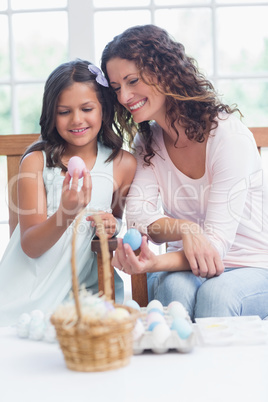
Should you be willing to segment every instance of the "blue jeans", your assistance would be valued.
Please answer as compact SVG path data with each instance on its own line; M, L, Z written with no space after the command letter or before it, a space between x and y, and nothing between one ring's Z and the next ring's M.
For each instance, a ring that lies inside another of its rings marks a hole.
M208 279L206 279L194 276L191 271L175 272L162 272L147 274L148 280L148 290L149 300L158 299L165 307L172 301L178 301L182 303L188 312L193 322L195 318L225 316L239 316L258 315L263 319L268 316L268 269L247 267L239 268L226 268L222 275Z

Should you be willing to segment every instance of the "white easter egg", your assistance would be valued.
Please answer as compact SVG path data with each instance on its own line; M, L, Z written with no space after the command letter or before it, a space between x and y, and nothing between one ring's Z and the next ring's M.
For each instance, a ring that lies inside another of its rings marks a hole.
M79 157L79 156L75 156L71 158L70 159L68 163L68 171L71 177L73 177L74 171L76 169L78 169L79 173L79 177L80 179L83 175L83 169L87 168L86 167L85 163L82 158Z
M141 319L137 319L135 326L132 333L133 335L133 340L135 341L139 339L145 332L145 328Z
M18 337L23 338L27 338L29 334L29 330L27 326L27 328L22 326L17 326L17 333Z
M129 312L126 309L121 307L118 307L113 310L109 312L107 317L117 320L122 320L130 316Z
M46 313L44 317L44 327L43 336L43 340L50 343L56 342L56 331L54 325L53 326L50 320L51 316L52 313Z
M28 313L24 313L20 315L18 322L18 324L23 325L28 325L31 319L31 317Z
M177 301L173 301L168 305L167 309L170 315L174 318L179 317L186 318L188 315L187 311L183 305L179 302Z
M164 344L169 337L171 333L171 331L169 327L166 323L161 323L157 325L156 325L152 331L152 337L153 341L156 346L160 346Z
M163 306L161 302L157 300L152 300L152 302L151 300L147 306L147 311L148 313L151 309L156 308L160 310L161 311L163 311Z
M40 321L39 323L30 323L29 332L29 339L34 340L40 340L43 338L45 330L45 326L44 321Z
M48 324L44 329L43 340L50 343L56 342L56 332L55 328L52 324Z
M31 320L31 316L27 313L22 313L19 318L16 326L17 330L17 335L21 338L27 338L29 333L29 325Z
M40 340L43 338L45 327L45 317L44 313L40 310L33 310L31 313L31 320L29 324L29 339L34 340Z
M45 315L44 314L41 310L35 309L37 310L33 310L30 315L31 318L31 322L36 321L40 322L39 321L44 319Z

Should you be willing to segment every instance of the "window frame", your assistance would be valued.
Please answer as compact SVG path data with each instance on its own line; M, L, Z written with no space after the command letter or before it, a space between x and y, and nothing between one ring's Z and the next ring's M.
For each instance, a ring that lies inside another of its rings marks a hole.
M233 74L223 75L219 73L218 66L217 33L217 18L216 13L218 8L225 7L242 7L240 8L254 6L268 6L268 1L260 1L256 3L253 1L240 3L236 2L230 4L220 0L202 1L198 4L193 2L189 3L174 5L157 5L151 0L148 5L142 6L102 7L98 7L94 5L94 0L67 0L67 4L65 7L17 10L11 10L11 0L7 0L8 6L7 10L0 11L0 15L7 15L8 21L8 32L9 36L8 43L9 48L10 76L9 80L2 80L0 83L6 85L10 85L11 99L12 132L20 134L16 93L16 87L20 84L43 84L45 80L39 80L33 79L20 81L15 78L15 60L14 43L12 21L12 16L19 13L61 11L67 11L69 39L68 40L68 55L69 59L82 58L92 61L96 64L95 54L94 13L99 12L133 10L149 10L151 18L151 23L155 24L155 11L168 8L171 9L211 8L212 28L212 75L209 77L217 88L218 81L223 79L234 80L250 80L255 79L268 81L268 74Z

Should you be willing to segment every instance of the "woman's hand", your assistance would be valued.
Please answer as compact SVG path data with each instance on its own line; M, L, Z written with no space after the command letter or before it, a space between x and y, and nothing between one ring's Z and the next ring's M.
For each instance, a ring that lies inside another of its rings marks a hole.
M76 169L73 175L73 180L70 186L71 177L69 173L67 172L64 179L61 197L61 200L58 213L60 213L68 219L74 219L83 208L87 206L91 199L92 183L90 173L85 168L83 171L83 185L79 192L78 189L79 171Z
M224 265L220 257L218 252L203 233L202 229L198 224L191 222L185 221L181 226L181 232L184 252L187 259L189 263L191 269L194 275L203 277L204 278L209 278L220 275L224 270Z
M147 242L147 237L143 235L140 249L141 251L139 255L135 255L129 244L124 244L122 239L118 238L118 245L112 260L112 265L130 275L135 274L139 274L147 272L153 272L157 264L157 257L149 248Z
M99 214L103 222L105 231L106 231L108 239L112 238L116 233L117 235L117 221L113 214L102 211L98 211L98 216ZM98 224L96 227L96 224L92 215L86 218L86 220L91 222L91 226L96 228L96 234L99 238L99 231Z

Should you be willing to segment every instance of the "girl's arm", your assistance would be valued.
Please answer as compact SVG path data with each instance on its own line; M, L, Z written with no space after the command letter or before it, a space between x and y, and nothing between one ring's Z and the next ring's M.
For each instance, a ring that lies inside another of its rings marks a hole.
M70 175L67 173L63 182L62 194L60 204L58 210L51 217L47 218L47 210L46 193L43 178L43 156L41 152L33 152L25 157L21 163L19 175L18 186L19 216L22 249L30 258L36 258L40 256L54 245L60 238L67 228L83 207L87 205L91 197L91 181L89 173L85 170L83 173L84 177L83 185L82 189L78 192L78 172L74 173L72 185L69 189L70 183Z

